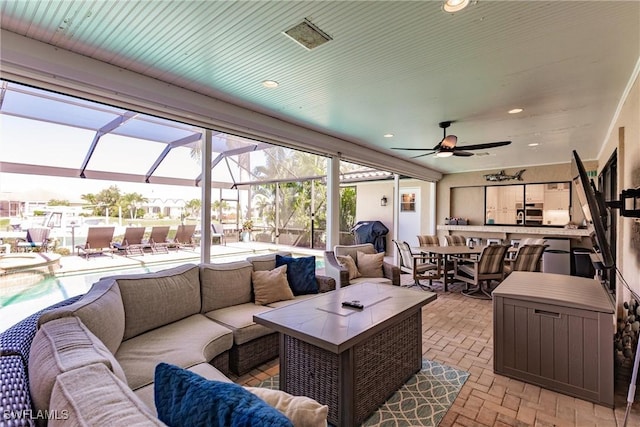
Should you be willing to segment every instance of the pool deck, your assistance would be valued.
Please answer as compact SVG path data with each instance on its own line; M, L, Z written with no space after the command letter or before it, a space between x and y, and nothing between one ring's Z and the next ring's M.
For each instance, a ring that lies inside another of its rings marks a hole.
M193 250L171 250L167 253L152 254L148 253L142 256L102 255L92 256L88 259L75 255L65 256L60 259L60 266L55 273L56 277L74 274L80 274L94 270L114 270L138 267L144 267L161 265L165 263L174 263L184 261L184 263L200 263L200 248ZM290 251L295 254L304 256L313 255L321 257L324 255L324 250L295 247L255 242L235 242L225 245L211 245L210 259L212 263L246 259L246 257L266 253L272 251Z

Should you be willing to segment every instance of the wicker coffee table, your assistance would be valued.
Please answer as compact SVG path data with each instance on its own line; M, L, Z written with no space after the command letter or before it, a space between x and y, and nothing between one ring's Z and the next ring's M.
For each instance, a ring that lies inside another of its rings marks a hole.
M356 426L364 421L415 373L421 369L422 357L421 325L422 321L421 308L437 298L435 293L407 289L389 285L362 283L317 296L254 316L254 322L270 327L280 333L280 389L292 394L308 396L329 407L328 421L337 426ZM342 301L358 300L364 307L360 309L342 307Z

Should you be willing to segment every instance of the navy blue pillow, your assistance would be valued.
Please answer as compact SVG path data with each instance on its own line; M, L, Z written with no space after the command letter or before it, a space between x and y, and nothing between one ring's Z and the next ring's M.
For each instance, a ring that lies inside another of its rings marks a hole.
M216 427L260 427L264 426L275 427L294 427L287 417L258 397L237 384L211 380L206 379L195 373L167 363L159 363L155 370L154 397L159 419L171 427L195 427L199 426Z
M297 258L282 256L276 254L276 268L287 264L287 279L294 295L317 294L319 291L315 273L316 269L315 256L303 257Z

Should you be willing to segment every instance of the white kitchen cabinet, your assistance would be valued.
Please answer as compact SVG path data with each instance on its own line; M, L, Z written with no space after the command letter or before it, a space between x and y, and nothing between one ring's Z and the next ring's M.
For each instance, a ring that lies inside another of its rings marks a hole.
M526 203L544 203L544 194L545 184L529 184L531 185L526 185L525 198Z

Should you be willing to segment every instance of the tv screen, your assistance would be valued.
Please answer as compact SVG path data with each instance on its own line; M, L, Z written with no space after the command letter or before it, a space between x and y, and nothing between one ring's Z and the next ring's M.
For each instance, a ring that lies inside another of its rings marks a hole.
M614 267L614 260L606 235L606 227L607 209L600 193L598 193L593 182L589 179L583 164L577 152L574 149L572 161L572 172L573 182L576 188L579 201L581 206L588 226L595 236L595 240L601 259L604 268L610 268Z

